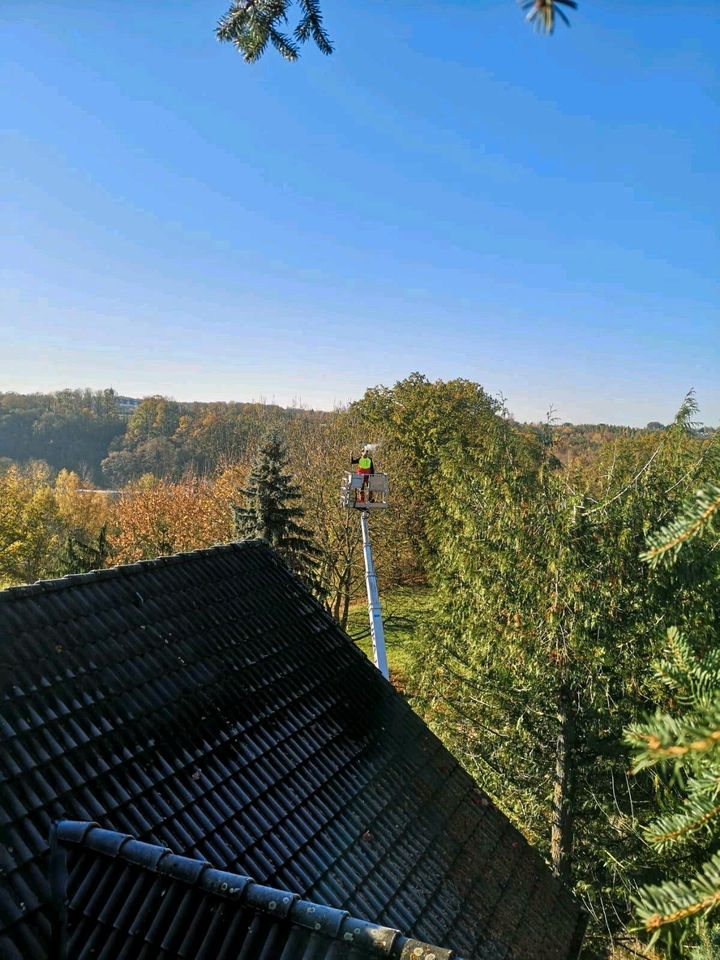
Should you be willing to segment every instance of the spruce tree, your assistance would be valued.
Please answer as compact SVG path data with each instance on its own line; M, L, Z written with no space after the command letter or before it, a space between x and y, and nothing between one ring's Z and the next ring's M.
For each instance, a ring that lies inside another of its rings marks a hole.
M110 554L110 548L107 536L107 526L105 523L101 528L96 538L87 542L74 535L67 536L64 550L60 558L60 575L83 573L104 568Z
M669 690L676 709L656 712L653 718L628 730L627 741L636 748L635 771L655 766L667 776L661 781L660 804L664 811L645 828L645 838L653 848L670 855L674 876L642 888L635 900L638 916L646 932L652 934L651 943L661 937L672 956L689 956L688 936L703 918L720 907L720 673L720 647L706 638L692 644L675 626L668 629L666 657L656 667L657 679ZM695 565L717 584L716 527L720 512L720 485L706 484L685 504L677 517L651 537L644 558L652 566L673 565L682 547L706 533L715 534L704 553L696 552ZM696 956L719 956L714 951L720 944L717 930L706 930L698 931L703 946L696 947Z
M317 571L320 553L313 541L312 532L302 524L305 512L299 502L302 496L300 488L286 470L287 454L283 441L277 431L271 431L262 443L254 460L247 486L241 491L246 505L234 507L236 531L239 539L264 539L271 545L291 569L297 574L317 593L322 593Z

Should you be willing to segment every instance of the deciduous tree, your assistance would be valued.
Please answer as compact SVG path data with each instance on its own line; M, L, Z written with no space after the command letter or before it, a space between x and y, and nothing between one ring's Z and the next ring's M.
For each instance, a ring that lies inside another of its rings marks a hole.
M49 471L45 465L35 464L22 470L13 466L0 476L0 587L28 583L56 575L65 532L55 499Z
M114 562L127 563L169 554L206 547L232 539L233 525L232 507L242 475L239 471L230 471L213 480L189 475L177 482L163 481L149 475L130 485L117 502L113 514L110 541Z

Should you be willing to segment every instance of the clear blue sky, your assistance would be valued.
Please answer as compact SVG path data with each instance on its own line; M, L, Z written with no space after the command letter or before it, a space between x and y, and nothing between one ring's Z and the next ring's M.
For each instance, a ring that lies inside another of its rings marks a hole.
M581 0L572 28L545 39L528 29L514 0L325 0L325 21L338 49L329 59L307 48L299 63L288 65L271 52L253 67L213 37L224 0L3 0L0 15L0 390L112 385L124 394L164 393L180 399L272 399L326 408L419 369L433 378L467 377L504 396L517 418L538 420L552 404L561 420L642 423L671 418L687 389L695 386L706 423L720 422L720 212L718 62L720 27L717 0Z

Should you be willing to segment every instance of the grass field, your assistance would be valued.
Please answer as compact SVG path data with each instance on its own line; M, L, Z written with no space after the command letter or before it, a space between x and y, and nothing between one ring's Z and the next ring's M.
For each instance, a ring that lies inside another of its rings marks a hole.
M427 588L409 588L399 588L380 597L385 631L388 664L393 682L400 687L404 687L411 667L413 654L410 641L422 624L432 618L433 610L431 591ZM347 631L356 641L365 654L372 660L372 643L370 637L367 603L363 602L351 607L348 620Z

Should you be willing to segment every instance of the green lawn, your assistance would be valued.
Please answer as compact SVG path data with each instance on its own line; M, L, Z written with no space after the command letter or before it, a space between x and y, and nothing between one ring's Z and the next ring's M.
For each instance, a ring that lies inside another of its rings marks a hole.
M432 597L429 588L406 587L396 589L381 596L381 602L386 641L388 663L392 679L399 687L404 687L412 662L413 655L409 641L422 624L432 617L433 613ZM352 606L349 613L347 631L350 636L357 639L357 644L372 661L372 644L369 633L369 624L367 602L362 602Z

